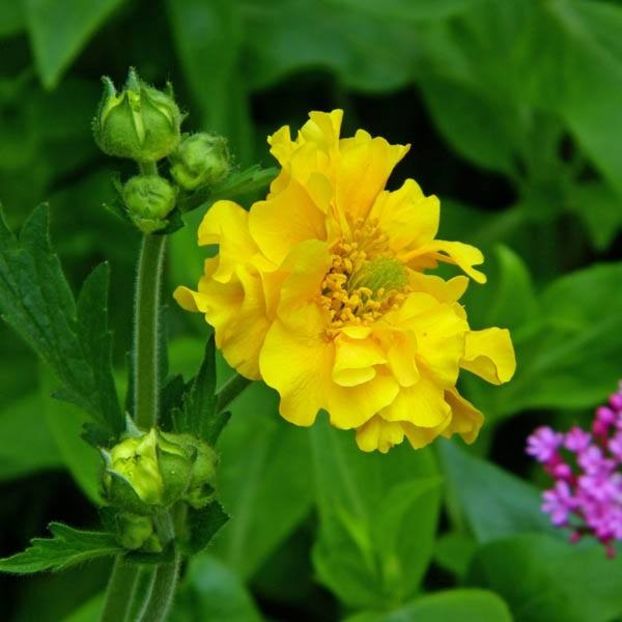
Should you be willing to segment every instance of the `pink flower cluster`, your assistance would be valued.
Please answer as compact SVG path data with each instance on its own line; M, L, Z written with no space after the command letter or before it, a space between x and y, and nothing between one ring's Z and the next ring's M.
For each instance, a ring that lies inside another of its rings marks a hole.
M608 553L613 554L613 541L622 539L622 428L622 382L619 391L610 396L609 405L599 407L596 411L591 433L575 426L564 434L545 426L536 429L527 441L527 453L541 463L554 480L554 486L543 493L542 510L550 516L553 525L573 528L572 540L578 540L583 534L590 533L607 546Z

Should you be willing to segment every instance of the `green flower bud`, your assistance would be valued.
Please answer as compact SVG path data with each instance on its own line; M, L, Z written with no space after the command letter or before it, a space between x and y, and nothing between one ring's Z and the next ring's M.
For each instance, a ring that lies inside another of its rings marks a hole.
M193 190L199 187L212 185L222 180L230 173L230 159L226 139L222 137L211 135L207 133L198 133L184 136L176 150L170 155L171 167L170 171L177 184L187 190Z
M159 432L158 451L161 475L164 483L164 498L165 504L170 504L180 499L187 489L191 482L192 474L197 452L193 445L187 444L181 435Z
M134 437L126 438L112 448L110 452L104 455L107 463L106 474L104 482L107 496L112 504L129 509L135 512L144 513L144 509L137 500L148 506L158 505L162 503L163 491L163 483L159 467L156 449L157 439L156 430L152 429L149 433Z
M168 224L165 218L175 206L177 191L167 180L156 175L138 175L128 180L122 189L122 197L130 216L137 226L145 233L150 233L163 228Z
M126 512L122 512L116 516L117 535L120 543L124 548L131 550L142 549L146 544L151 551L156 542L161 552L162 547L154 531L154 526L152 518L148 516L139 515Z
M196 509L203 508L214 499L215 495L216 473L216 469L218 462L218 456L211 446L209 446L205 441L196 440L197 456L193 470L191 482L184 498L189 504Z
M104 78L104 93L93 126L95 141L106 154L113 156L132 159L141 162L154 162L167 156L175 149L180 139L180 127L183 117L174 99L169 85L166 92L160 91L148 85L139 78L134 69L130 69L125 87L119 94L110 79Z

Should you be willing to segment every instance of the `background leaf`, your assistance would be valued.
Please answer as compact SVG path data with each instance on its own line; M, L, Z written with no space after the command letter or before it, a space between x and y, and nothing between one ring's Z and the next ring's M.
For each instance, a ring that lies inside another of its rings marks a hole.
M607 559L601 546L595 543L587 543L579 547L542 535L525 534L490 543L483 547L474 558L470 574L471 581L494 590L508 602L516 622L548 622L552 620L565 620L569 622L603 622L611 620L622 612L622 597L619 587L622 576L622 560L618 557L614 559Z
M29 549L11 557L0 560L0 572L20 574L27 574L49 570L62 570L72 565L103 556L111 556L124 552L112 534L78 530L59 523L50 523L49 528L53 535L52 539L34 538Z
M25 0L26 18L39 74L44 85L49 88L55 87L62 73L81 50L91 36L107 19L122 2L122 0L67 0L62 4L49 0Z

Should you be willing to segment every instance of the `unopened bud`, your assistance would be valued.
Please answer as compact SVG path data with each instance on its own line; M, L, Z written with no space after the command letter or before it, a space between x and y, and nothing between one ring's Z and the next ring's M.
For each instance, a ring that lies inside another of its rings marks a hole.
M141 80L133 69L130 70L125 87L119 94L110 79L104 78L104 92L98 113L93 124L94 136L99 147L108 155L132 159L141 162L154 162L167 156L175 149L180 139L180 127L183 116L175 102L169 85L166 92L155 89Z
M153 519L149 516L139 515L126 512L121 512L116 518L118 537L120 544L125 548L131 550L142 549L146 544L151 551L153 549L154 539L157 541L157 537L154 532Z
M122 189L122 197L130 216L137 226L145 233L151 233L163 228L167 225L166 217L175 206L177 191L167 180L157 175L138 175L128 180Z
M171 166L170 172L177 183L186 190L193 190L203 186L210 186L222 180L230 173L230 159L226 139L220 136L216 136L206 133L198 133L184 136L177 148L170 156Z
M130 509L139 513L142 508L137 506L137 499L148 507L162 503L163 483L159 468L156 450L157 432L153 429L149 433L136 437L130 437L123 440L112 448L110 452L104 455L107 463L104 481L107 496L112 504Z

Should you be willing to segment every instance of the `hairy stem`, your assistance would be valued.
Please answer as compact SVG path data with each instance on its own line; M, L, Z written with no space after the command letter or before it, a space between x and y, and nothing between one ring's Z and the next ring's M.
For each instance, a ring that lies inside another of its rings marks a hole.
M127 622L134 598L139 574L139 566L135 564L127 563L122 556L116 556L106 593L104 608L100 618L100 622Z
M136 288L134 330L134 417L137 427L147 430L155 426L158 418L159 386L159 333L161 277L165 244L165 235L144 235L139 259Z
M169 562L159 565L155 571L155 575L148 599L143 610L138 618L138 622L163 622L167 617L173 602L178 580L180 563L180 556L178 552L175 552L173 559Z

